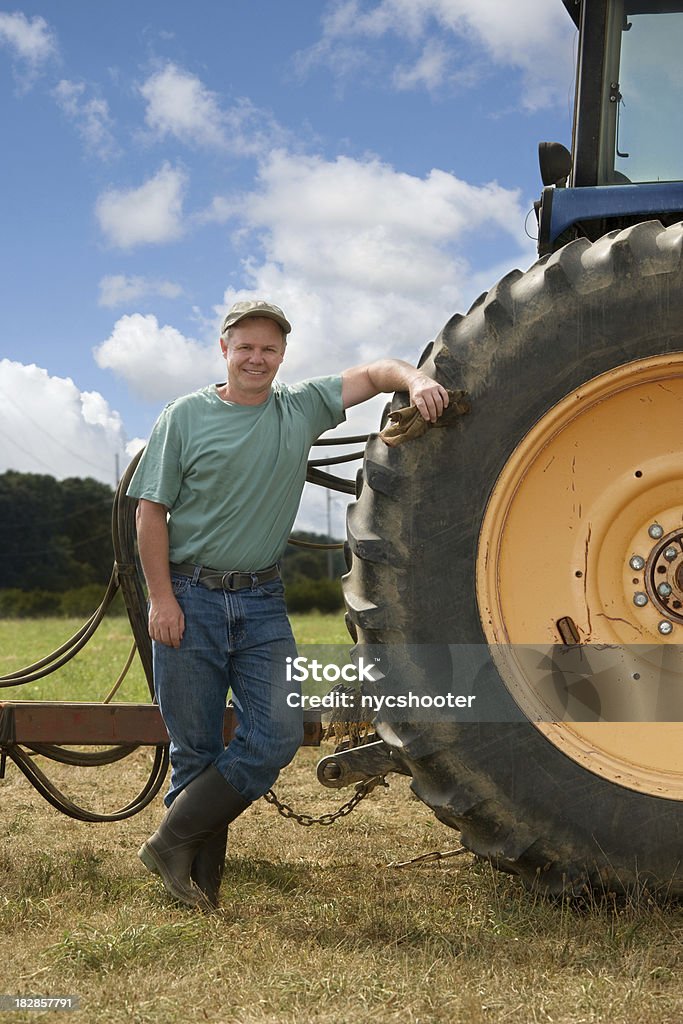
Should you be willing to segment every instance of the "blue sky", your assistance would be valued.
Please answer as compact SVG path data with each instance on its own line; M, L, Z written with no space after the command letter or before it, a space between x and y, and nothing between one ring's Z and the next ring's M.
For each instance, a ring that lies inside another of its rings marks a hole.
M1 205L3 301L0 305L0 469L95 477L113 484L116 455L122 467L149 431L164 402L222 376L217 337L223 311L237 298L266 297L281 305L295 326L281 375L285 381L330 372L389 353L414 362L428 340L508 270L533 263L535 248L524 222L541 189L536 153L539 140L570 141L574 29L560 0L263 0L212 2L71 0L0 8L0 93L3 139ZM378 417L377 405L353 414L350 430L372 429ZM324 529L316 514L322 499L307 499L299 526ZM335 533L341 528L343 501L335 497Z

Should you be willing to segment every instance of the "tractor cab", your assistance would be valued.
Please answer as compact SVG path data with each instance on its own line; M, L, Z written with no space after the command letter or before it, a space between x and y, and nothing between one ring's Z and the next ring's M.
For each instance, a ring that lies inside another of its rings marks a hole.
M585 237L593 241L613 229L619 229L644 220L656 219L667 225L683 218L683 136L679 129L683 76L680 54L683 50L683 0L563 0L579 31L572 153L558 142L540 143L539 158L544 190L536 209L539 225L539 255L555 251L574 238Z

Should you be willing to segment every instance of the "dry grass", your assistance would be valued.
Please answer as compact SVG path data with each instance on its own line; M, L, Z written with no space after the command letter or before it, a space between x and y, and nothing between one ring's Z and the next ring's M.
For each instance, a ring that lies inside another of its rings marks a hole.
M411 798L405 779L394 779L388 791L377 791L348 818L326 829L305 829L282 818L263 801L254 806L231 828L231 852L220 912L209 916L176 908L138 862L134 851L158 822L160 802L131 820L115 825L85 825L63 818L42 802L14 770L1 786L5 834L0 845L0 952L3 992L80 996L80 1020L176 1023L188 1018L219 1022L381 1021L422 1022L515 1022L679 1024L683 1017L680 965L683 946L683 914L675 907L600 905L587 908L538 900L470 856L399 870L386 867L387 862L457 845L457 835L436 822L428 809ZM302 750L277 787L290 803L315 814L335 806L340 796L320 789L313 774L318 751ZM105 781L97 770L101 803L123 802L143 775L148 755L142 751ZM5 1019L29 1019L29 1014L11 1013ZM74 769L54 770L67 781Z
M397 871L386 863L458 845L458 835L437 822L429 809L411 797L406 779L393 776L389 790L375 791L352 815L328 828L304 828L284 819L261 800L231 827L231 848L220 911L209 916L175 907L135 857L138 846L155 827L162 811L161 800L127 822L105 825L80 824L61 816L41 800L12 765L0 787L3 826L0 841L0 993L77 996L82 1008L66 1020L176 1024L188 1020L243 1024L390 1022L468 1024L553 1022L559 1024L680 1024L683 1019L683 914L680 907L605 903L587 906L542 901L469 855ZM108 809L126 802L142 783L150 758L144 750L121 764L91 771L49 766L56 781L85 802ZM322 790L315 779L316 749L303 749L276 786L282 797L299 809L315 814L332 809L349 794ZM6 1021L34 1020L36 1015L20 1011L0 1015Z

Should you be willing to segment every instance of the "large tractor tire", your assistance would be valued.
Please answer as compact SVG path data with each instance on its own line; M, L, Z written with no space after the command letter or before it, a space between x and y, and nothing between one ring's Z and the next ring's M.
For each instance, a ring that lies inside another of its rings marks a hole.
M683 226L648 222L590 242L577 240L523 272L510 273L463 316L453 316L420 362L426 371L447 386L469 392L472 412L450 427L390 449L376 436L368 443L357 500L348 513L351 568L344 583L351 628L360 643L426 651L450 673L454 692L475 678L483 713L427 723L377 714L376 729L412 778L412 789L448 825L459 830L466 847L549 893L645 889L683 893L683 660L683 443ZM583 665L576 691L560 709L547 695L548 665L564 654ZM487 651L475 673L472 651Z

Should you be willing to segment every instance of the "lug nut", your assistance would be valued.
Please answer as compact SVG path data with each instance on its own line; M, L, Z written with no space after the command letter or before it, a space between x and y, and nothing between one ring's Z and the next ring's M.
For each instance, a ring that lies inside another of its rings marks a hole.
M648 597L646 593L642 592L635 592L633 599L634 604L638 607L643 607L648 604Z
M643 569L645 565L645 560L639 555L633 555L629 562L630 567L635 571L639 571Z
M653 539L660 539L663 535L664 530L662 526L658 523L654 523L649 527L648 532L649 536Z
M659 621L658 628L659 632L663 635L670 635L673 631L673 625L670 621L666 620Z
M662 582L657 587L657 593L662 597L666 597L670 596L672 592L672 588L668 583Z
M673 561L677 556L678 552L677 548L673 546L670 546L665 549L664 554L664 558L668 561Z

